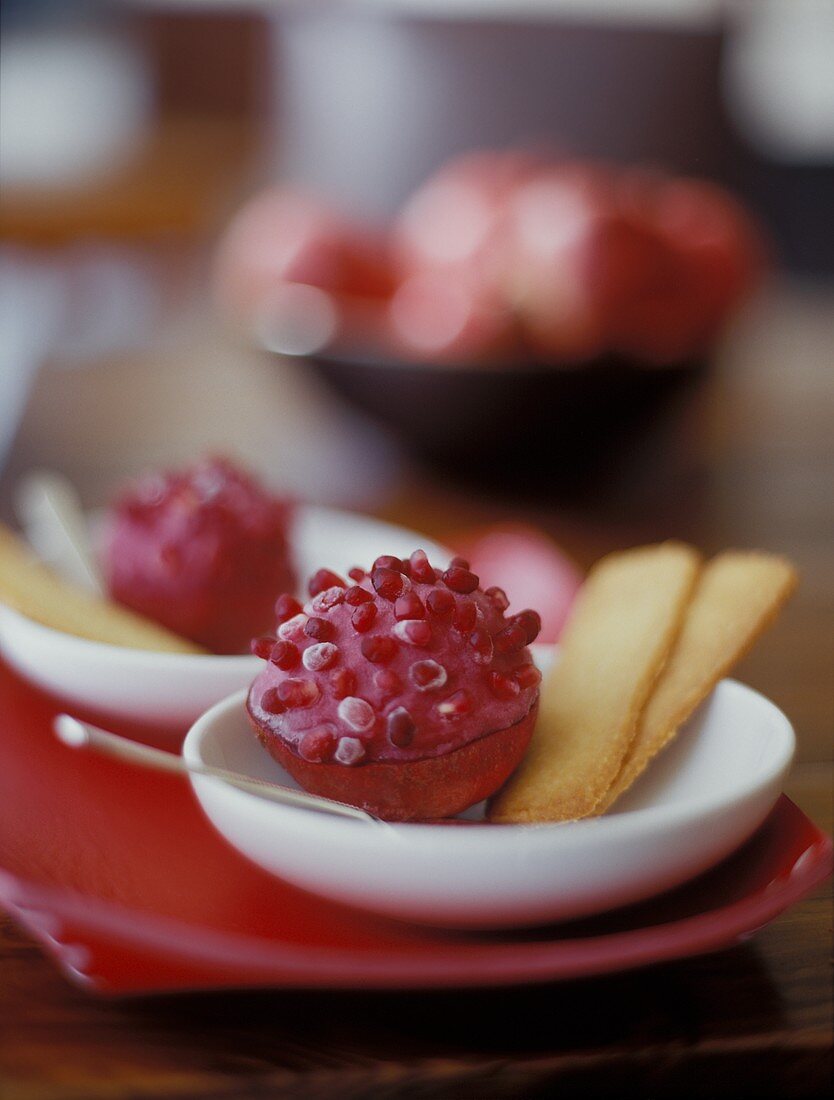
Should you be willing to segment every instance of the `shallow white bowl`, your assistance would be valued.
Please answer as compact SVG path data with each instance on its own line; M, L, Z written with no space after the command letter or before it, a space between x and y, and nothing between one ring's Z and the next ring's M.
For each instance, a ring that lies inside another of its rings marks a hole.
M161 653L130 649L87 640L49 628L0 604L0 651L6 661L24 677L67 702L114 718L180 733L212 704L250 683L263 663L251 655L226 656ZM320 566L343 572L357 564L367 568L378 555L388 553L401 556L421 546L437 566L448 564L452 553L415 532L350 512L315 506L298 506L290 533L293 558L302 583Z
M786 717L766 698L736 681L724 680L670 746L607 816L576 822L533 826L373 825L272 803L213 778L192 776L193 789L211 822L233 846L267 871L331 899L397 918L452 927L496 927L539 923L588 915L643 899L676 886L722 860L752 835L776 802L794 752L794 732ZM242 691L215 706L192 726L182 750L186 761L217 766L291 786L297 785L260 746L246 718ZM553 658L553 647L534 647L537 662L544 668ZM483 815L483 806L465 816Z

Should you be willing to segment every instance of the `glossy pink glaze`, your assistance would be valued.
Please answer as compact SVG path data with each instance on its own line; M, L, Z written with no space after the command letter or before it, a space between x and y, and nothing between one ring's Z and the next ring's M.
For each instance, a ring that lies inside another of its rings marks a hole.
M374 574L379 588L395 598L379 594L369 574L347 590L334 586L309 601L300 613L278 625L277 641L290 641L299 651L293 668L280 667L269 660L251 687L247 705L253 721L266 737L278 737L297 754L312 762L339 762L347 766L372 762L405 762L440 756L488 734L515 724L529 713L538 696L538 674L529 672L532 660L524 639L507 652L500 652L501 634L515 623L502 610L505 598L476 589L465 593L449 587L440 571L406 565L410 578L394 570ZM466 569L446 574L450 584L465 588L474 582ZM515 678L520 669L527 669L522 687ZM275 653L287 665L285 646ZM433 602L443 613L431 611Z

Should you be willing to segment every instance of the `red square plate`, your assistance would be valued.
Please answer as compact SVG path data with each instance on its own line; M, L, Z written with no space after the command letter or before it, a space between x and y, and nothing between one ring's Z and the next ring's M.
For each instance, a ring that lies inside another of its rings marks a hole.
M384 920L327 902L267 875L234 851L209 825L183 780L76 753L55 741L50 726L59 705L0 668L0 903L34 935L71 979L100 994L118 994L224 987L441 988L555 980L614 971L717 949L750 936L831 874L832 842L784 795L755 837L723 864L678 889L646 903L569 924L497 933L453 933Z

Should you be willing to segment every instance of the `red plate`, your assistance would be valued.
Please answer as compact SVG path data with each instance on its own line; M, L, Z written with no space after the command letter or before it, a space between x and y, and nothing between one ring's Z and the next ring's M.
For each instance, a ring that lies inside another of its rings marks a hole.
M237 854L208 824L184 780L77 753L54 740L50 724L58 705L0 668L0 902L35 936L71 979L99 993L121 994L153 991L246 986L376 988L473 986L562 979L613 971L712 950L746 938L812 889L832 871L832 842L784 795L755 837L724 864L681 888L653 900L592 919L531 930L482 934L452 933L387 921L327 902L270 877Z

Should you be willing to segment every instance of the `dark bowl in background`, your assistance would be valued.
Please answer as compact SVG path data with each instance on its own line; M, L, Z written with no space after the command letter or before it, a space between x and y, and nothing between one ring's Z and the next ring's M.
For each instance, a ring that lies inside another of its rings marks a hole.
M681 406L707 369L704 359L668 367L647 368L611 355L580 366L552 366L534 362L501 366L395 362L330 355L313 356L310 362L330 387L353 405L393 432L412 453L447 474L497 487L517 483L522 476L531 484L540 481L568 488L582 486L608 474L644 436Z

